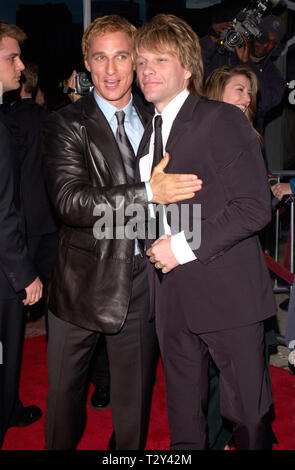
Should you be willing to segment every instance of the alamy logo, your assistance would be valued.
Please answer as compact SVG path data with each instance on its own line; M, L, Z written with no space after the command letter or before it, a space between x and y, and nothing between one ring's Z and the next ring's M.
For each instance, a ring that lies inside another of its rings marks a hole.
M290 82L288 86L288 88L292 90L292 92L291 90L288 96L289 103L293 105L295 104L295 80L294 80L290 81Z
M117 197L114 205L103 204L99 204L94 207L93 215L99 218L93 226L93 234L96 239L144 239L146 238L155 240L157 231L159 227L159 233L166 233L164 219L167 219L170 229L172 235L183 231L191 249L195 250L199 248L201 243L201 204L196 204L192 205L188 204L169 204L165 206L152 204L153 211L152 215L145 207L140 204L134 204L124 205L124 197ZM157 227L156 218L158 213L159 222ZM163 212L165 209L165 218Z

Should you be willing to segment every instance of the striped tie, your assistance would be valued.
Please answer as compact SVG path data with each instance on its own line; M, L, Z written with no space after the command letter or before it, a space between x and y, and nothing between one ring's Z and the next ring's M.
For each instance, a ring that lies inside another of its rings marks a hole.
M117 119L118 125L116 133L116 139L124 162L125 168L127 175L127 180L130 184L134 182L135 164L135 155L132 147L128 138L124 126L124 122L125 114L122 110L115 113Z

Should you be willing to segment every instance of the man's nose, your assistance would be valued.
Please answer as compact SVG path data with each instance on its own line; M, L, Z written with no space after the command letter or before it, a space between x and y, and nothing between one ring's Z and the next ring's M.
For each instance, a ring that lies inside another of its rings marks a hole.
M16 66L19 71L23 71L25 68L25 66L20 58L17 58L17 62Z
M155 71L152 63L148 62L147 62L144 67L144 71L143 71L145 75L153 74Z
M109 59L107 62L106 72L109 74L111 74L115 73L116 69L116 65L114 59Z

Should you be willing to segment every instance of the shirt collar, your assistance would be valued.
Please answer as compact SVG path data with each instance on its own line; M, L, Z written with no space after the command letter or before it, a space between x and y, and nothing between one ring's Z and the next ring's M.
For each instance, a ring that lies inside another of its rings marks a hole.
M188 90L184 88L184 90L177 95L177 96L172 99L164 109L161 114L163 121L170 122L174 121L175 118L179 111L189 94ZM159 114L155 108L155 116Z
M132 96L131 94L130 99L127 105L123 108L118 108L99 96L94 90L94 97L99 107L103 113L108 122L110 122L116 112L120 110L123 110L125 114L125 123L127 120L127 122L131 120L132 112Z

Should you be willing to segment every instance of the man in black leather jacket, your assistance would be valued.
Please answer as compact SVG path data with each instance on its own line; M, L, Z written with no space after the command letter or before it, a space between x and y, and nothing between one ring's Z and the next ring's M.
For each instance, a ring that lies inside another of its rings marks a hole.
M59 246L50 299L48 361L50 387L47 402L46 431L46 449L75 449L82 435L86 420L85 397L89 365L99 334L105 333L110 366L112 415L117 450L136 450L145 448L151 398L158 352L153 322L148 322L149 296L145 262L139 241L128 237L125 229L132 216L125 215L133 203L147 212L149 184L153 195L152 202L165 203L190 198L200 186L196 176L168 175L163 171L168 161L168 156L156 168L149 183L134 183L128 162L132 162L130 150L135 154L145 126L151 117L149 112L131 91L133 78L132 39L135 28L117 14L95 19L84 33L82 43L85 66L91 73L94 91L51 116L46 124L44 144L45 166L48 189L61 223ZM105 227L105 236L96 226L103 220L102 212L110 215ZM120 110L125 112L125 132L118 122L115 113ZM108 230L114 230L114 236L107 237Z

